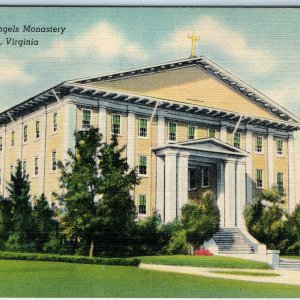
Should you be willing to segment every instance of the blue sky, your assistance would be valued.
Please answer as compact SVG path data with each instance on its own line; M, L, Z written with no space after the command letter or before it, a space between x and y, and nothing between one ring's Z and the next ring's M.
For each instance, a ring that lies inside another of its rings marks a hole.
M45 33L0 33L0 40L3 44L0 48L0 112L18 103L65 80L91 76L174 60L186 58L190 56L190 40L186 38L187 33L194 31L201 38L197 51L197 55L204 55L296 114L300 117L300 104L298 99L300 94L300 9L286 8L173 8L74 8L10 8L0 7L0 27L18 26L21 28L25 25L66 27L65 34ZM39 46L5 46L5 39L11 37L17 39L39 39Z

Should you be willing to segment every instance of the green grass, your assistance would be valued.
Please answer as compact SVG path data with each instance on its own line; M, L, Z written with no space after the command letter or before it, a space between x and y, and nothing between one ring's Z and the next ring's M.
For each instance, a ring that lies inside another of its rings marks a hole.
M279 274L273 273L264 273L252 272L234 271L210 271L210 273L223 274L230 275L234 275L251 276L280 276Z
M269 265L264 263L229 257L215 256L202 256L180 255L171 255L167 256L144 256L138 257L142 263L146 263L168 265L186 266L203 267L215 267L224 268L247 269L273 269Z
M253 297L259 298L272 297L300 297L300 286L270 284L212 278L206 278L208 277L144 270L134 267L76 264L55 262L0 260L0 297L117 297L190 297L197 298L204 297L208 298L217 297L242 297L246 298Z

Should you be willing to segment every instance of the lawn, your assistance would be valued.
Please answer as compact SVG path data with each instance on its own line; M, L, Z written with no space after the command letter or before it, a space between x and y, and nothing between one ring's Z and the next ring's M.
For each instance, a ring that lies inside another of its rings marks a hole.
M202 256L180 255L171 255L169 256L145 256L137 257L144 263L158 264L167 265L190 266L199 267L215 267L224 268L247 269L273 269L269 265L264 263L235 258L230 257L214 256Z
M300 261L300 255L287 255L281 256L280 254L280 258L289 259L299 259Z
M257 297L261 298L268 297L300 297L300 286L267 284L242 281L229 280L164 272L160 272L140 269L136 267L94 265L76 264L72 263L24 261L4 260L0 260L0 297L113 297L191 297L195 298L204 297Z

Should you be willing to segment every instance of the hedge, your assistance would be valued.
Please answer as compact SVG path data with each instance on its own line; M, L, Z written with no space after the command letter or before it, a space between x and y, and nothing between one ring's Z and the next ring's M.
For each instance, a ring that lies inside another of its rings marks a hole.
M141 260L134 258L114 258L92 257L81 256L63 255L48 254L30 253L26 253L4 252L0 252L0 259L5 260L17 260L40 261L63 262L72 263L91 264L108 265L131 266L138 266Z

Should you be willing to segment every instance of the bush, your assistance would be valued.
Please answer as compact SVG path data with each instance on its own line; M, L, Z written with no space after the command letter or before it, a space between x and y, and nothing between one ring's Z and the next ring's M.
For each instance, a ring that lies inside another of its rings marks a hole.
M28 253L24 253L4 252L0 252L0 259L5 260L18 260L39 261L62 262L72 263L89 264L109 265L130 266L138 266L141 260L134 258L114 258L92 257L81 256L59 255L48 254Z
M189 248L186 238L186 233L184 229L182 229L178 231L175 231L172 235L168 244L165 250L166 253L169 254L188 254Z

